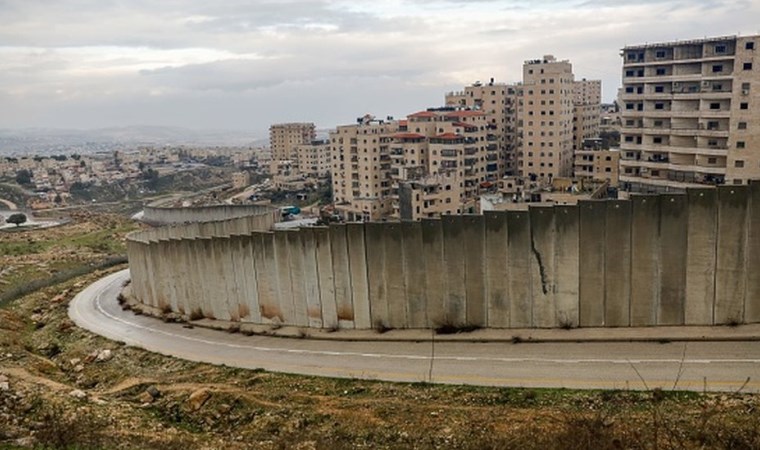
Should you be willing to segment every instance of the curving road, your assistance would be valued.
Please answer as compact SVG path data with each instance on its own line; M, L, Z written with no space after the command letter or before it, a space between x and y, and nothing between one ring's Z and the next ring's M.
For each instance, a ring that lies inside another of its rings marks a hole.
M724 391L760 392L760 342L697 342L664 344L652 343L537 343L527 344L493 343L435 342L431 379L431 342L357 342L293 339L235 334L200 328L187 329L181 325L122 311L116 299L123 283L129 276L127 269L98 280L75 297L70 306L69 314L76 324L95 333L155 352L189 360L247 368L262 368L266 370L311 375L412 382L429 381L440 383L505 386L621 389L641 389L659 387L671 389L678 378L677 389Z

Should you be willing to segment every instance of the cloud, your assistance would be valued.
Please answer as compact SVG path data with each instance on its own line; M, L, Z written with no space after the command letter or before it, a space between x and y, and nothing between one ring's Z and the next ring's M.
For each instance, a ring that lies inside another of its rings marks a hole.
M270 121L307 120L329 127L367 113L397 115L442 103L445 91L491 77L508 82L520 80L523 61L547 54L571 60L577 77L602 78L605 99L612 100L620 81L620 50L624 45L758 31L754 18L760 16L759 2L744 0L559 0L537 1L391 0L382 2L333 0L210 1L190 0L131 0L64 0L53 2L0 0L0 120L9 126L75 126L80 128L137 124L162 124L213 127L265 127Z

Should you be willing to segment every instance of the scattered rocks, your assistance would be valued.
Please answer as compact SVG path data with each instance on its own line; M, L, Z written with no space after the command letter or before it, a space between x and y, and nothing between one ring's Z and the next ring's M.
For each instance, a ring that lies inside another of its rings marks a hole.
M151 386L147 388L145 392L146 392L153 398L151 399L156 399L160 397L161 393L155 386Z
M4 392L10 390L10 386L9 381L7 376L0 374L0 391Z
M143 391L138 395L138 399L140 403L144 404L148 404L153 402L154 401L154 397L148 392L147 391Z
M87 397L87 395L84 391L77 389L70 391L69 394L70 396L79 399L83 399Z
M107 349L100 351L97 355L95 361L98 362L105 362L109 361L113 358L113 354L111 350Z
M187 404L190 410L194 411L198 411L205 403L211 396L211 394L208 390L204 389L199 389L192 393L188 399Z

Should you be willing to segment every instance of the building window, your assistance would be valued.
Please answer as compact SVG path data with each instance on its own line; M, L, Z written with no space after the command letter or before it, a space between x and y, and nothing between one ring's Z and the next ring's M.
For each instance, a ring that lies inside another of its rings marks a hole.
M716 164L717 160L717 158L713 157L708 157L707 162L709 164Z
M666 52L663 50L658 50L655 55L657 59L658 58L663 58L666 56Z
M662 103L655 103L655 110L664 110L664 104Z
M656 71L656 75L661 76L666 74L666 72L665 68L657 68Z
M749 63L743 63L743 70L752 70L752 64L751 62Z
M718 73L723 71L723 65L713 65L712 68L712 72L714 73Z
M628 93L632 93L634 92L634 88L632 86L628 86L625 88L625 92Z
M746 144L745 143L744 141L737 141L736 144L736 148L739 149L744 149Z
M747 42L745 45L745 49L749 50L753 50L754 48L754 42Z
M746 130L747 128L747 122L739 122L737 126L737 129L742 130Z
M736 160L735 163L735 168L743 168L744 166L744 161L742 160Z
M715 53L726 53L727 49L725 45L716 45L715 48Z
M740 109L743 110L748 110L748 104L747 102L743 102L741 103L740 104Z
M657 93L663 93L664 91L664 86L655 86L654 90L656 94Z
M720 108L720 103L710 103L709 107L710 107L711 110L719 110Z
M662 144L662 137L653 137L653 143L656 144Z

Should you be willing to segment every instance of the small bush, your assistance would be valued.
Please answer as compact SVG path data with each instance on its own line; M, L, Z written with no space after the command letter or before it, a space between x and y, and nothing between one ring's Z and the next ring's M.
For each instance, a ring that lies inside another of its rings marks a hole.
M199 320L204 318L204 314L201 308L197 308L192 310L189 317L191 321Z
M383 334L392 329L392 328L387 325L386 323L381 320L375 320L373 329L374 327L375 332L379 334Z

